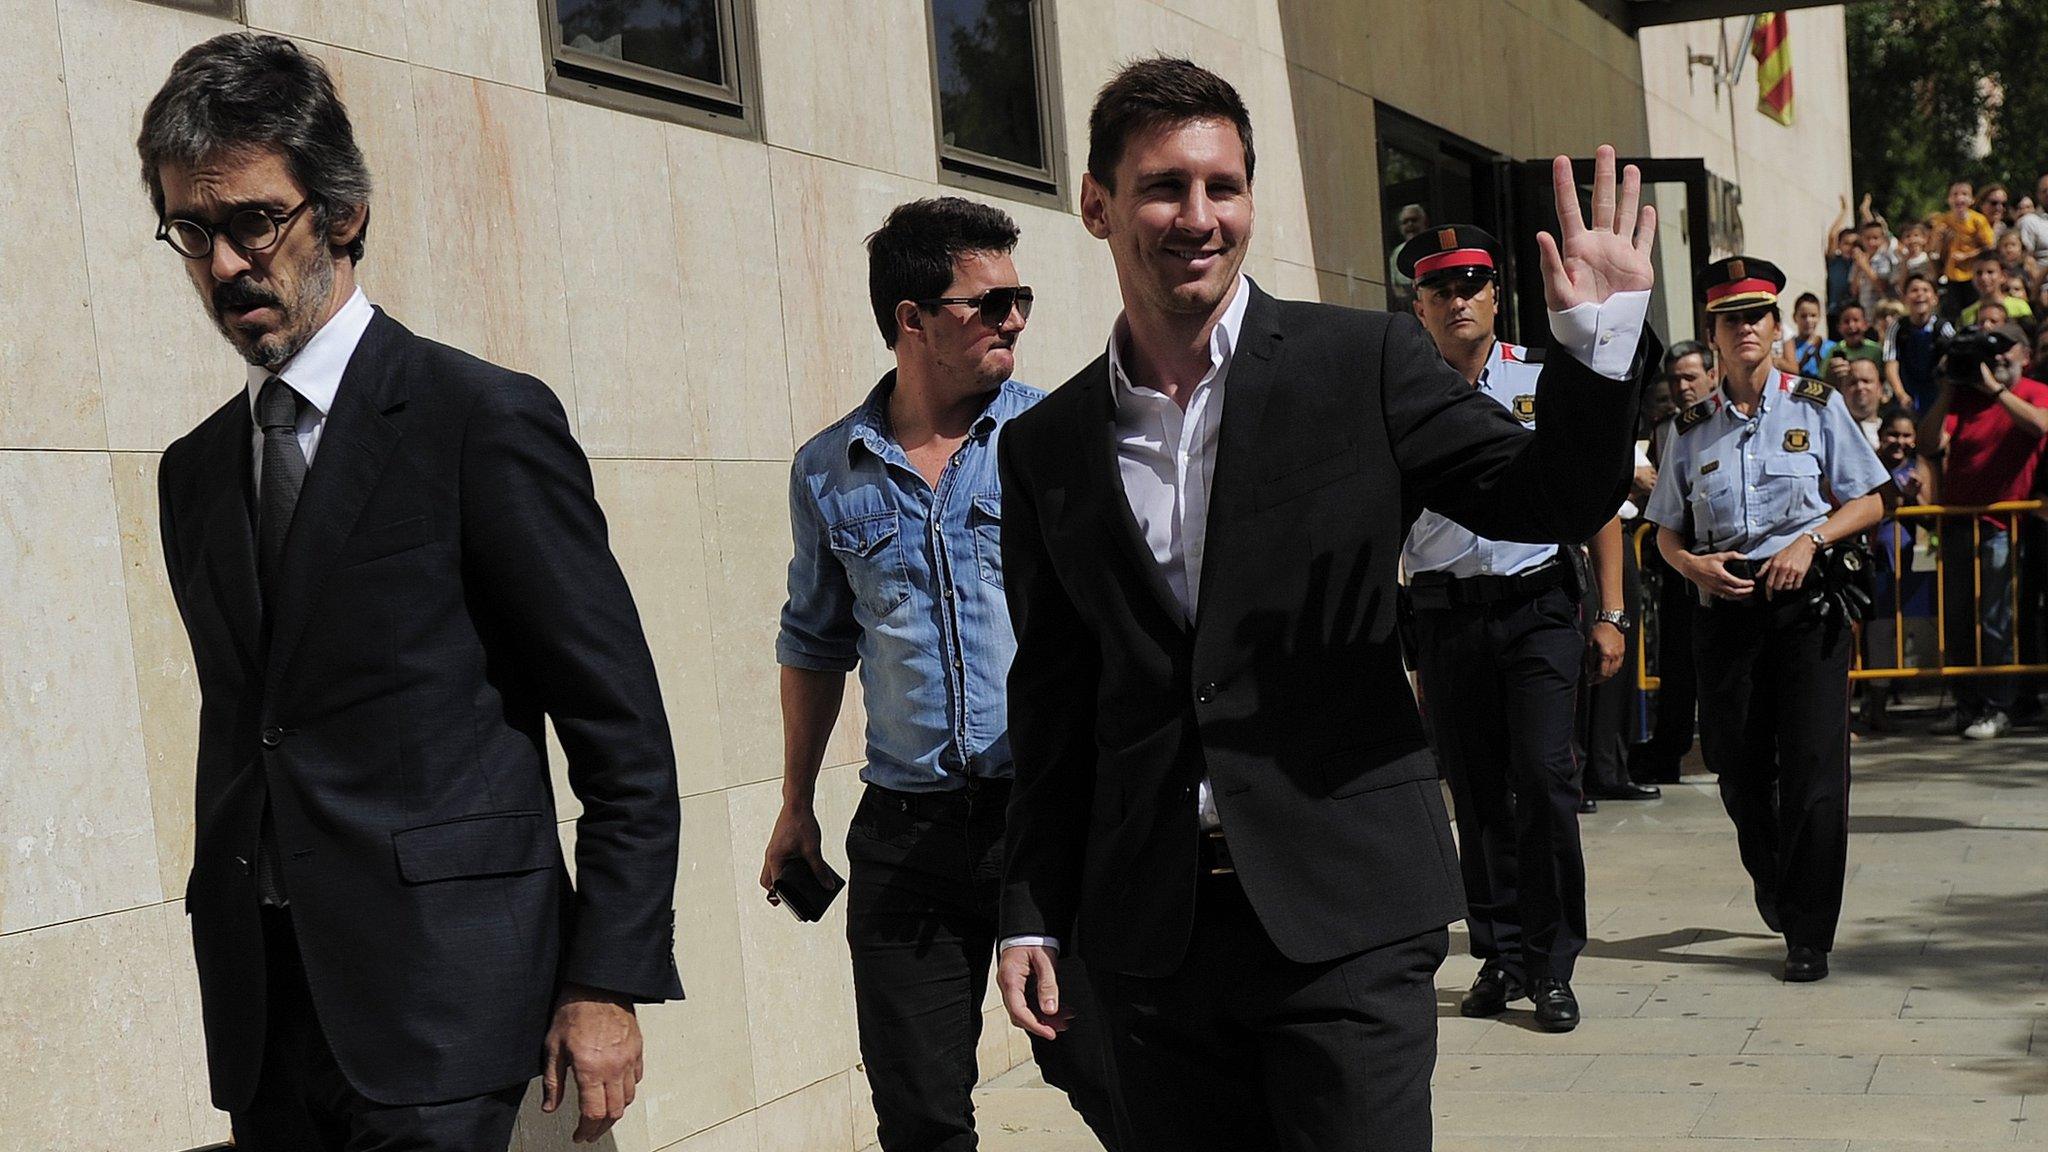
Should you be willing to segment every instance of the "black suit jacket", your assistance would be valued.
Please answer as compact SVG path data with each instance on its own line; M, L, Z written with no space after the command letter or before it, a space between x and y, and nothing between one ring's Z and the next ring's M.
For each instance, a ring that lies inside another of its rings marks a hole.
M588 465L547 386L414 335L378 311L348 365L299 500L270 602L259 595L251 510L251 413L241 393L165 452L160 469L160 520L170 582L192 646L201 697L194 860L186 896L199 972L213 1102L230 1112L248 1105L258 1082L265 1024L264 944L251 865L267 797L311 994L337 1062L360 1093L384 1104L410 1104L476 1095L535 1076L557 984L572 980L653 1002L683 995L673 963L673 899L680 822L673 748L651 660L627 586L609 548ZM572 888L558 842L542 715L553 718L584 813L577 822L577 884Z
M1425 505L1497 540L1579 542L1615 515L1631 471L1637 385L1606 379L1554 349L1542 373L1534 435L1448 367L1414 318L1277 300L1254 288L1226 386L1197 617L1188 628L1139 534L1121 483L1111 437L1113 398L1105 356L1007 427L1002 446L1006 590L1019 645L1008 682L1015 769L1001 932L1074 938L1091 962L1137 976L1172 973L1184 953L1194 912L1197 859L1196 784L1207 772L1240 879L1268 934L1291 960L1315 963L1412 936L1462 916L1460 881L1446 814L1395 636L1396 570L1407 529Z

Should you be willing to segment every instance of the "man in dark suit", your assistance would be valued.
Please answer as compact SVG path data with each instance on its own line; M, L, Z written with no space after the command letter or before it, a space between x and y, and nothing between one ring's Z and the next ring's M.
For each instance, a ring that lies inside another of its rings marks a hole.
M210 40L182 56L146 112L138 146L160 227L223 333L250 364L247 386L163 455L158 496L169 580L190 639L202 698L193 868L186 896L198 965L213 1103L231 1114L237 1148L267 1152L380 1148L457 1152L506 1148L527 1081L542 1073L546 1109L557 1108L568 1071L581 1095L578 1141L595 1141L631 1103L642 1060L634 1003L678 998L672 908L680 823L673 750L651 659L626 584L608 546L587 463L547 386L414 335L369 304L354 282L365 244L369 175L326 71L286 40L237 32ZM574 888L561 858L542 717L553 719L580 800Z
M1418 1152L1430 1146L1429 1082L1435 1042L1434 976L1461 908L1456 857L1431 758L1393 635L1397 559L1409 524L1429 506L1494 539L1564 542L1586 539L1613 515L1629 479L1638 337L1647 306L1654 222L1632 168L1617 192L1612 150L1601 149L1590 230L1582 221L1568 162L1555 165L1562 242L1540 238L1554 337L1532 433L1447 366L1413 318L1274 300L1239 274L1253 224L1250 118L1230 84L1182 59L1133 63L1104 87L1093 110L1082 221L1111 247L1125 309L1102 357L1009 427L1002 445L1005 567L1018 647L1009 682L1014 783L998 978L1012 1021L1046 1039L1064 1022L1053 966L1057 948L1078 946L1109 1015L1134 1149Z

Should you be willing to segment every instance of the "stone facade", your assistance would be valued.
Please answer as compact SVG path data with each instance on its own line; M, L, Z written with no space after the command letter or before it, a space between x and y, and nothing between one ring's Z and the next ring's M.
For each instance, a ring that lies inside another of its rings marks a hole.
M858 401L887 363L867 306L862 238L897 201L938 192L924 3L912 0L756 0L762 138L743 139L550 96L536 0L244 0L247 26L292 36L328 61L345 93L378 184L362 280L371 298L414 329L545 380L559 392L585 446L658 662L678 744L684 817L678 957L692 998L643 1012L649 1068L636 1106L611 1139L616 1150L836 1152L871 1140L841 925L801 926L763 901L754 877L778 799L780 742L772 644L789 547L784 489L792 447ZM225 1138L225 1119L208 1106L189 947L180 900L190 860L196 701L189 651L162 576L154 503L157 452L242 386L243 369L160 244L132 149L141 109L180 52L233 23L143 0L3 0L15 56L0 83L0 526L0 1035L22 1073L0 1098L0 1145L161 1152ZM1579 1L1058 0L1056 37L1069 173L1084 168L1088 103L1118 61L1161 50L1190 54L1238 83L1257 124L1260 223L1249 272L1274 292L1376 306L1383 291L1373 102L1379 99L1506 156L1651 147L1665 79L1644 88L1653 53ZM1016 263L1041 302L1022 347L1021 378L1052 386L1097 354L1117 307L1109 256L1078 224L1070 183L1065 211L1004 199L1025 232ZM829 842L844 825L860 789L857 693L820 788ZM1021 1061L1028 1049L992 1010L981 1053L989 1071ZM518 1147L567 1148L565 1126L532 1115ZM1809 116L1828 77L1801 58L1801 98ZM556 759L565 842L577 812ZM1713 138L1671 145L1710 155Z

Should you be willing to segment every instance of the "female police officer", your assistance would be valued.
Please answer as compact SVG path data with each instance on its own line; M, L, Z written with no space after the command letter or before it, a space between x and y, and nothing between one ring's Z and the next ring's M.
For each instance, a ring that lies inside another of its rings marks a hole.
M1704 608L1695 620L1695 645L1703 755L1719 777L1723 802L1736 827L1741 860L1754 881L1757 906L1768 927L1786 936L1786 981L1822 980L1840 912L1846 862L1848 769L1847 696L1853 629L1820 595L1821 563L1835 546L1872 528L1883 515L1879 489L1889 478L1838 394L1818 381L1783 375L1773 366L1784 274L1766 261L1739 256L1711 264L1700 277L1710 338L1725 368L1721 388L1678 418L1678 432L1647 507L1665 560L1699 589Z

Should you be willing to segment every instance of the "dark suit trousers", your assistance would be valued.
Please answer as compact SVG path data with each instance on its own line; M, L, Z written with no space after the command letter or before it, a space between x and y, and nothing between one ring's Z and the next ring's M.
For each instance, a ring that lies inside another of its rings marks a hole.
M268 979L268 1009L262 1070L256 1094L247 1110L231 1115L236 1152L501 1152L508 1148L527 1084L523 1081L493 1094L431 1105L385 1106L358 1094L335 1063L311 1001L288 908L265 907L262 912Z
M1189 952L1174 975L1156 978L1097 972L1112 1022L1114 1049L1129 1125L1129 1152L1429 1152L1432 1127L1430 1086L1437 1036L1434 976L1446 954L1449 935L1442 929L1334 961L1306 965L1286 959L1271 942L1237 880L1229 875L1201 879Z
M1635 748L1631 760L1631 776L1639 782L1676 783L1680 778L1680 764L1694 741L1697 700L1697 681L1692 634L1698 603L1695 587L1668 567L1652 547L1646 548L1646 566L1658 573L1655 650L1657 674L1661 683L1656 695L1652 738Z
M1847 858L1849 769L1848 700L1852 631L1838 620L1824 621L1816 608L1798 601L1719 605L1701 609L1694 624L1700 686L1702 748L1708 767L1719 775L1722 801L1736 827L1740 856L1755 885L1760 912L1782 923L1787 943L1831 950L1841 906Z
M1529 598L1467 608L1415 612L1424 706L1455 806L1472 954L1523 981L1549 976L1568 981L1587 939L1586 882L1577 812L1580 796L1573 741L1584 644L1573 599L1560 587Z
M1581 725L1585 755L1584 780L1597 788L1616 788L1632 782L1628 761L1628 737L1629 715L1636 698L1637 656L1640 632L1633 628L1624 633L1625 647L1621 669L1604 683L1594 684L1589 671L1581 691ZM1624 539L1623 582L1624 608L1634 620L1640 618L1637 593L1638 571L1633 550ZM1589 596L1582 606L1582 625L1590 630L1599 609L1597 598Z
M851 951L860 1047L877 1115L879 1142L884 1152L971 1152L978 1147L970 1095L978 1077L976 1050L982 1027L981 1009L998 932L999 887L1010 785L1008 781L971 780L967 788L939 794L912 794L869 785L848 828L848 939ZM1116 1152L1117 1127L1107 1037L1081 963L1063 956L1058 971L1062 1002L1075 1012L1074 1024L1055 1041L1032 1040L1034 1055L1045 1082L1061 1090L1106 1148Z

